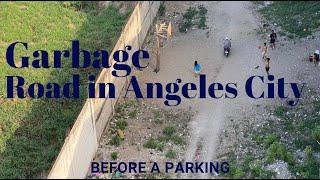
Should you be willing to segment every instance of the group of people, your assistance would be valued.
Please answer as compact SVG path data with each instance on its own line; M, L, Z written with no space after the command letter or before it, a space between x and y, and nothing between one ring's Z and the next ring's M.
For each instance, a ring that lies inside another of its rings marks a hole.
M266 42L265 42L262 48L262 59L264 60L265 64L265 69L268 75L269 75L270 65L270 57L267 57L268 47ZM270 40L270 47L273 49L275 49L276 45L275 47L275 42L277 39L277 35L274 31L273 29L270 35L269 34Z
M259 45L259 49L263 50L262 51L262 58L265 63L265 69L268 75L269 75L270 67L270 57L267 56L268 50L268 46L266 42L265 42L262 47L262 49ZM276 45L275 43L277 39L277 35L273 29L270 35L269 34L270 42L270 47L273 49L275 49ZM314 54L309 57L310 61L312 61L316 64L315 65L319 63L320 59L320 50L316 50ZM199 74L200 74L201 68L200 64L196 61L194 63L194 70L195 76ZM228 38L227 40L229 40ZM224 46L226 46L225 44ZM231 44L230 45L231 47Z

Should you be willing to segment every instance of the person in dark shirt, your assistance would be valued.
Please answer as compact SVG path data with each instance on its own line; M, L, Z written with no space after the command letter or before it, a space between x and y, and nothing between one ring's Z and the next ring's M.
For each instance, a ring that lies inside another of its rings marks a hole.
M320 60L320 51L318 50L317 49L313 55L313 61L315 65L316 66L317 66Z
M275 47L275 42L277 38L277 36L275 32L274 31L273 29L272 32L270 35L270 43L273 50Z

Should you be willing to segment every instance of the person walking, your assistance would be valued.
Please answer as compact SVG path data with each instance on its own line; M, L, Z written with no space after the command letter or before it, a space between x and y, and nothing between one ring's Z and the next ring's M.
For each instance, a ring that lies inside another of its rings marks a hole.
M267 73L267 75L269 75L270 65L270 58L267 57L265 60L265 69Z
M318 50L316 50L313 56L313 61L315 65L316 66L317 66L320 60L320 51Z
M270 35L270 40L271 48L274 49L275 47L275 42L277 39L277 35L274 31L273 29L272 32Z
M200 74L201 70L201 68L200 64L197 63L199 62L195 61L194 64L194 71L195 75L194 73L195 77Z
M264 46L262 48L262 59L265 60L267 56L266 57L268 49L267 44L268 43L264 43Z

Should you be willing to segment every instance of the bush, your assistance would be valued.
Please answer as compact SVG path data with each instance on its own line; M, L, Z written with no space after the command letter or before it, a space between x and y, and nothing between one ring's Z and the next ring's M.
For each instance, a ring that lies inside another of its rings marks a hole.
M187 11L183 16L185 19L190 20L194 18L197 14L198 12L196 8L194 7L189 7L187 10Z
M207 10L203 5L199 5L201 6L198 6L198 9L194 7L189 7L186 12L186 13L183 14L183 18L184 18L183 22L180 24L179 29L180 32L187 32L188 29L194 25L198 25L199 30L200 29L204 29L206 26L205 21L206 23L206 18ZM194 21L196 22L193 22Z
M203 5L199 5L201 6L198 6L200 16L205 16L207 14L207 10Z
M112 160L116 160L118 157L118 152L112 152L111 154L111 158Z
M204 29L206 26L205 21L206 23L206 17L201 17L199 23L198 27L200 28L198 29Z
M187 31L193 24L191 20L187 20L183 22L181 26L180 24L179 31L180 32L187 32Z
M159 9L159 14L160 16L164 16L165 14L165 10L166 8L164 4L162 3L161 2Z

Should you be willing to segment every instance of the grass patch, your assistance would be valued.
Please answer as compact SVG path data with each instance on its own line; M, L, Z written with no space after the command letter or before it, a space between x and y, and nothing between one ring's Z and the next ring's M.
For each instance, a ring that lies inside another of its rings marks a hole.
M288 109L286 108L288 107L282 106L277 106L274 111L274 115L280 118L285 118L286 113Z
M176 129L172 126L168 126L163 129L163 134L166 136L172 136L176 131Z
M116 125L117 129L125 130L125 129L128 125L127 121L123 120L118 120L120 121L116 122Z
M270 23L276 23L281 26L283 30L291 34L297 35L299 37L305 37L312 34L312 32L320 26L320 3L317 1L274 1L271 5L266 6L259 10ZM290 35L292 39L294 35Z
M170 141L177 145L184 145L185 143L184 139L181 137L175 134L177 133L177 132L175 127L171 126L168 126L163 129L163 135L165 136L158 137L159 141L164 142L170 142Z
M182 137L176 135L171 137L171 141L175 143L177 145L185 145L186 143Z
M150 138L144 145L145 148L159 150L159 151L163 151L165 144L162 142L152 138Z
M131 101L126 101L122 103L118 103L116 106L115 111L115 116L113 116L117 119L122 119L124 117L134 118L136 117L138 113L138 108L137 110L138 105L135 100L129 100Z
M312 138L319 143L320 143L320 125L316 126L314 130L312 132Z
M255 158L249 154L246 154L243 161L237 161L234 153L230 153L229 155L230 173L226 174L225 175L233 179L249 178L260 179L271 179L274 173L264 168L263 165L262 161L258 160L255 160Z
M170 159L175 159L177 155L177 154L174 150L170 150L166 153L166 157Z
M264 140L264 146L267 147L268 147L272 144L279 141L279 136L278 136L274 133L270 133L272 134L267 135L265 139Z
M144 145L144 147L151 149L155 149L158 150L163 151L164 148L166 143L169 142L171 142L177 145L184 145L185 143L184 139L176 134L177 132L175 127L171 126L168 126L163 129L163 136L161 136L156 139L152 138L148 139L148 140Z
M122 139L117 135L116 135L112 137L110 141L110 145L116 146L120 146Z
M159 16L162 16L162 18L165 14L166 7L163 2L162 4L161 2L159 9Z
M291 171L292 171L296 172L297 176L301 178L308 179L318 179L319 177L319 171L320 163L319 163L315 160L314 153L311 146L307 146L304 151L304 152L306 155L306 161L302 164L295 164L295 165L291 167Z
M252 175L252 178L263 179L271 179L274 173L268 170L264 169L262 162L260 160L256 160L256 161L250 163L249 166L250 171Z
M246 144L249 152L259 149L259 152L253 153L252 156L248 153L237 157L236 161L234 156L232 161L234 164L231 170L231 177L238 178L256 178L260 177L269 178L271 174L263 169L269 164L273 164L277 159L288 163L288 168L293 175L298 178L318 178L320 164L317 160L315 154L320 152L319 140L320 140L320 121L319 109L320 111L319 95L310 90L307 96L308 98L304 100L299 104L293 108L289 108L284 106L278 106L273 109L273 114L279 118L268 118L264 124L255 129L249 128L248 132L252 138L244 141L242 144ZM301 163L292 154L297 151L304 150L305 157ZM252 140L257 143L251 143ZM232 154L230 156L232 160Z
M276 159L281 160L282 160L289 163L289 164L293 164L294 162L292 154L288 151L284 144L277 142L275 142L271 144L267 151L267 155L266 160L267 158L267 163L273 163Z
M128 115L129 115L130 118L135 118L137 116L138 110L134 109L135 110L130 111Z
M197 25L198 28L200 29L204 29L207 27L205 23L206 22L206 18L207 10L203 5L199 5L196 9L196 7L189 7L185 13L183 15L183 20L181 24L179 26L179 31L182 32L187 32L192 26Z
M68 6L60 2L2 2L0 5L0 49L0 64L4 64L0 68L0 98L6 97L6 80L4 79L7 75L24 76L27 85L36 82L44 84L48 82L56 82L60 84L64 84L70 81L72 74L80 74L80 78L86 80L89 74L99 75L100 70L94 69L87 69L86 71L69 68L70 61L65 60L66 66L60 69L16 69L12 68L4 62L5 58L5 50L10 44L16 41L28 42L28 51L18 47L15 53L18 55L31 54L34 50L43 49L49 52L59 49L71 49L71 40L76 39L80 41L81 48L90 50L97 49L105 49L111 51L129 15L130 14L120 14L117 9L112 6L98 14L82 11L82 9L76 11L73 5ZM0 178L36 178L40 174L47 171L51 166L56 157L59 152L68 131L72 126L80 111L84 103L87 96L87 82L81 81L80 99L66 99L50 100L46 99L36 100L27 99L14 101L8 100L4 100L0 107L0 170ZM50 54L49 59L53 60Z
M118 152L112 152L111 155L111 160L116 160L118 157Z
M153 119L154 119L156 124L163 124L163 120L164 122L163 117L163 116L161 112L162 111L158 111L156 110L154 111L153 112Z

